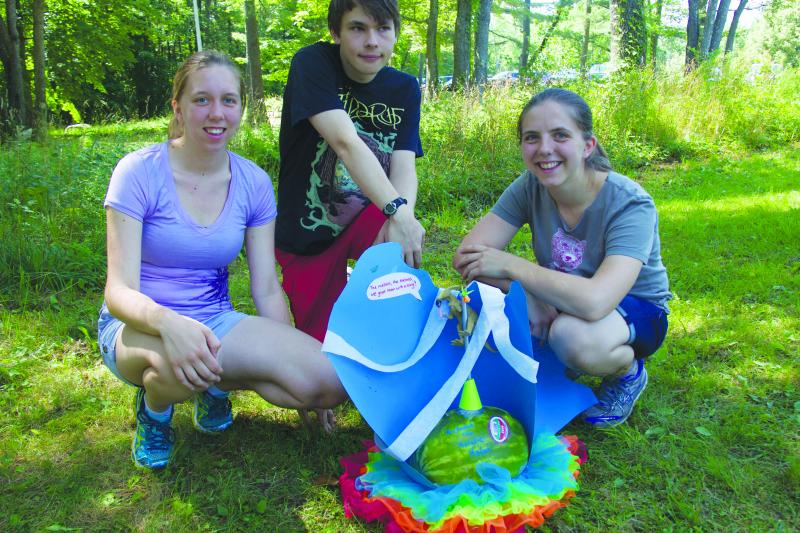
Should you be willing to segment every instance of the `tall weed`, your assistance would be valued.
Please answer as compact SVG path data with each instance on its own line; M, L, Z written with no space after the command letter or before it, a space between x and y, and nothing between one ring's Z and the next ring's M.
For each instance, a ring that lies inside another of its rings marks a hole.
M493 200L518 173L521 166L515 128L518 115L526 99L526 92L506 87L488 91L443 92L428 100L423 105L420 134L426 154L418 163L421 184L417 204L425 210L439 211L452 207L460 207L467 211L486 205Z
M14 307L23 302L48 301L49 296L70 287L85 289L102 286L105 245L102 202L109 176L115 162L134 145L119 138L109 142L87 137L73 139L59 139L43 145L35 143L16 143L7 145L0 160L0 174L5 178L0 193L0 228L3 238L0 243L0 305Z
M778 147L800 140L800 103L795 94L800 84L800 70L789 70L770 76L748 79L746 68L735 64L711 64L689 73L638 71L622 72L603 82L575 81L564 86L583 96L593 110L595 133L610 156L614 169L624 173L635 173L637 169L661 162L716 155L735 156L755 150ZM423 103L421 133L426 154L418 163L421 183L418 205L424 210L439 212L458 206L468 214L488 207L524 166L520 158L515 129L518 115L527 100L545 87L538 84L521 84L516 86L489 89L485 91L441 92Z
M4 144L0 157L0 306L15 307L49 303L54 294L71 287L98 292L103 284L105 237L102 203L110 174L117 160L126 153L165 138L166 118L144 121L102 125L70 132L53 132L48 143L21 142ZM713 63L686 75L678 73L627 72L605 82L576 82L569 86L585 97L594 111L596 132L617 170L632 174L642 167L664 161L719 154L732 157L759 149L779 147L800 140L800 102L795 95L800 83L800 71L795 70L749 79L743 66ZM417 206L424 218L440 212L470 216L485 211L524 168L515 131L518 115L525 102L543 87L534 83L476 91L444 92L424 100L421 119L421 136L426 157L417 160L420 183ZM277 179L279 164L277 128L244 124L231 149L254 160ZM269 102L273 112L280 102Z

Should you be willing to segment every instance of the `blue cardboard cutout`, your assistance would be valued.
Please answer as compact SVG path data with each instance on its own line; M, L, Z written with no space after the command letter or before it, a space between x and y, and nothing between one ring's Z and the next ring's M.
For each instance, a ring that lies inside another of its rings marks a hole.
M447 319L445 310L435 302L439 290L426 272L408 267L403 260L401 248L397 243L384 243L368 249L358 261L344 290L334 306L323 347L354 404L376 434L376 440L386 452L404 462L423 441L448 409L456 407L462 385L471 373L477 384L483 403L505 409L524 425L530 443L540 431L557 432L575 416L596 401L590 389L564 377L564 369L552 352L530 336L524 292L519 283L513 283L507 296L492 287L477 283L471 284L470 305L479 315L467 348L450 344L458 335L455 320ZM489 351L485 346L487 340L498 352Z

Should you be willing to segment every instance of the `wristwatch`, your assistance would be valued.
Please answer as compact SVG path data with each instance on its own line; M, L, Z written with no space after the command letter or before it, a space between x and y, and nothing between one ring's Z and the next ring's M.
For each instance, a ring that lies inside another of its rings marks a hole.
M385 216L390 217L395 214L397 210L400 206L408 203L407 199L399 197L394 200L388 203L384 206L382 211Z

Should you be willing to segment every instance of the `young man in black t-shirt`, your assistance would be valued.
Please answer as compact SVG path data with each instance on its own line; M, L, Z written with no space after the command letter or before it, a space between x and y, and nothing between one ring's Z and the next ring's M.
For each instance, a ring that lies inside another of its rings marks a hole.
M416 268L420 263L424 229L414 215L417 187L415 158L423 155L419 137L420 91L416 78L388 67L399 29L399 12L396 0L331 0L327 21L335 44L320 42L299 50L293 58L284 95L280 134L280 164L276 234L276 254L283 270L283 284L298 328L322 341L331 310L346 282L347 259L356 259L373 243L392 241L402 244L405 262Z

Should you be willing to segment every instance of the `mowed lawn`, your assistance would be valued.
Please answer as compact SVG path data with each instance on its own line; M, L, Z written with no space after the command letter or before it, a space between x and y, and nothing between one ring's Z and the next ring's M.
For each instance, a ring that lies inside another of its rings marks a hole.
M600 432L575 421L564 430L585 440L590 455L580 477L581 489L568 508L558 511L543 529L555 531L619 530L800 531L800 153L795 145L779 151L744 154L740 157L675 163L633 175L652 193L659 208L663 253L675 297L671 303L670 330L665 346L649 361L650 384L627 425ZM382 531L345 518L335 481L340 472L338 457L356 451L372 433L351 405L338 409L339 429L332 437L303 427L296 413L268 406L251 393L234 394L235 426L220 436L206 436L193 431L189 404L178 406L174 420L179 442L173 465L159 473L137 470L130 461L133 391L113 378L100 362L94 329L101 293L77 287L0 309L0 530L5 531ZM461 237L489 206L481 204L479 212L463 197L452 207L422 214L428 233L424 267L441 287L458 281L449 261ZM232 283L233 299L240 308L249 310L245 265L238 262ZM517 253L531 254L525 232L510 245ZM90 201L100 206L104 185L99 183ZM423 193L426 187L425 166L421 167Z

